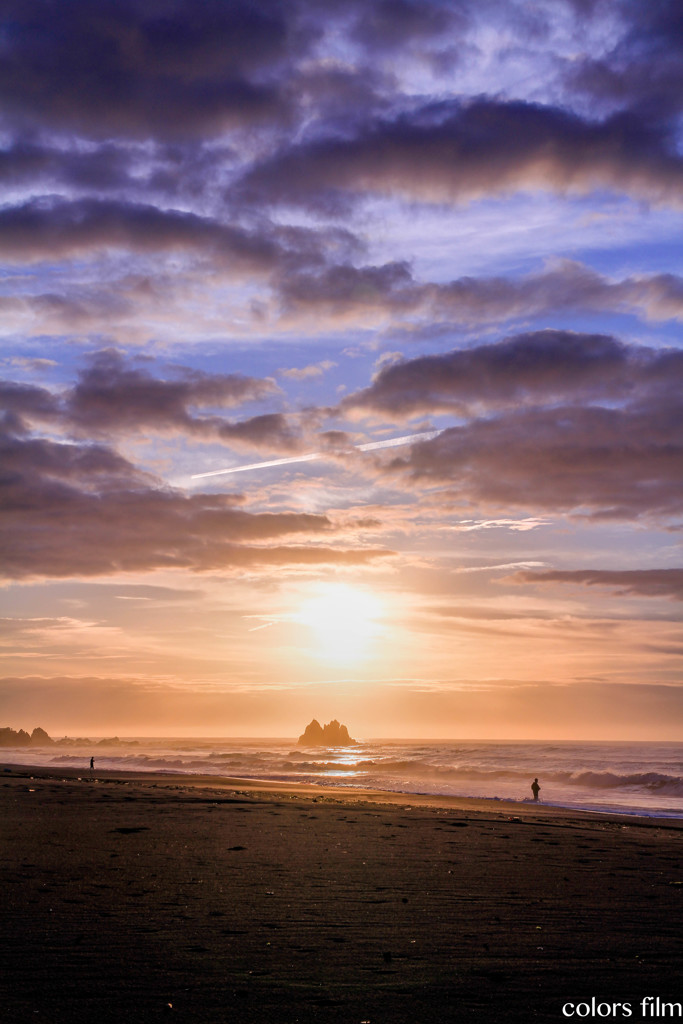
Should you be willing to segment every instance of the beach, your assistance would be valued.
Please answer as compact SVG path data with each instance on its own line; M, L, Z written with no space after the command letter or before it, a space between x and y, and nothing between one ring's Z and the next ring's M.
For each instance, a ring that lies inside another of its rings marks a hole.
M10 766L0 775L2 886L2 975L0 997L3 1020L75 1024L164 1020L203 1024L316 1021L334 1024L441 1024L453 1021L561 1021L569 1019L655 1020L652 1008L683 1000L680 963L683 928L683 826L679 820L583 812L531 804L262 783L212 777L160 776Z

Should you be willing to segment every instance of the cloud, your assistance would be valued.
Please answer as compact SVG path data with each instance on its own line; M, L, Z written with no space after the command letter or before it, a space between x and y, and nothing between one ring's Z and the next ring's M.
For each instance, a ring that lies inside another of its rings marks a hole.
M239 502L233 496L200 494L188 496L157 481L108 448L91 444L63 444L44 439L25 439L6 434L1 438L0 453L4 467L2 545L7 554L2 571L6 578L95 576L159 568L182 568L194 571L225 570L249 566L330 564L363 565L391 553L383 549L354 549L306 544L282 545L279 541L283 536L300 535L308 541L334 533L334 525L326 515L299 513L252 513L234 506Z
M415 486L453 485L459 502L474 501L501 511L519 507L539 512L560 511L607 517L674 516L683 512L683 488L681 484L680 389L683 382L683 352L625 345L610 336L544 331L512 337L501 342L408 360L381 367L372 385L342 401L341 408L351 415L369 415L397 422L417 416L449 412L465 420L461 425L449 427L432 439L413 445L407 457L376 465L379 476L407 476Z
M48 421L57 419L60 414L60 406L58 397L48 390L44 388L32 385L2 380L0 384L0 406L3 410L3 414L0 420L11 423L14 430L23 429L22 424L25 417L34 417L39 420Z
M652 274L634 275L618 280L611 280L577 261L562 260L551 267L518 279L501 278L462 278L440 286L433 285L426 288L428 298L435 313L469 323L492 321L570 310L581 311L608 310L618 312L636 312L654 320L683 319L683 278L673 274Z
M299 416L279 413L266 413L233 423L222 422L216 427L215 436L232 447L263 451L290 452L300 452L306 443L306 434L302 427L302 420Z
M480 410L528 404L551 404L566 400L601 401L631 398L657 389L662 397L674 398L675 388L683 382L683 354L676 350L658 350L640 346L628 346L611 336L551 330L515 335L500 342L394 362L380 368L371 386L345 398L340 407L348 412L365 412L403 419L417 415L449 411L467 415Z
M248 377L240 374L211 374L181 366L170 366L165 377L159 377L129 360L118 350L106 349L92 355L73 386L60 391L0 380L0 398L4 406L7 426L15 433L29 433L33 426L49 424L73 438L109 438L121 435L136 435L140 430L167 435L180 435L198 440L223 442L233 448L290 453L286 458L199 474L209 476L348 453L353 450L370 451L398 446L424 439L432 434L423 433L357 444L343 431L329 431L309 436L311 426L317 423L320 415L311 409L301 413L263 413L232 422L216 411L270 399L281 394L273 380ZM310 453L303 449L313 441L324 444L324 451Z
M304 250L274 254L273 272L263 269L263 286L271 289L275 301L251 307L243 300L233 317L249 320L258 330L302 327L319 329L326 319L334 329L392 324L408 332L448 329L455 325L474 327L568 313L601 311L633 314L651 321L683 320L683 278L672 273L636 274L613 280L576 261L564 260L522 277L460 277L444 283L417 280L407 262L357 266L334 261L336 241L323 233L317 239L301 240ZM184 251L196 264L179 279L170 272L123 274L108 281L78 282L55 281L52 291L0 296L0 307L7 328L35 334L102 329L117 330L123 345L142 321L151 333L150 319L164 328L196 331L198 306L211 315L207 269L200 261L213 261L215 253L209 245L204 251L199 243L196 249ZM319 376L338 365L332 360L324 359L304 366L279 369L278 374L286 380L303 380ZM229 268L214 264L208 275L240 277L243 273L237 262ZM223 321L215 313L206 330L216 329ZM99 251L96 247L83 253L92 257ZM308 260L308 270L300 265Z
M89 367L80 374L79 381L66 395L66 418L75 426L97 432L145 427L179 428L190 432L203 429L204 421L191 415L192 407L216 406L224 408L273 396L278 390L272 381L247 377L240 374L209 374L196 370L178 368L174 379L158 379L145 371L127 364L122 354L114 350L105 350L93 356Z
M19 205L0 207L0 255L9 260L28 261L63 258L116 249L139 253L187 253L202 257L219 266L241 273L266 273L291 265L293 269L320 260L324 245L333 242L351 242L351 236L341 230L332 235L300 228L270 226L261 230L249 230L186 211L124 201L86 198L72 201L52 196L29 200Z
M610 589L619 596L665 597L675 600L683 600L683 569L679 568L665 569L609 570L590 569L586 570L551 570L540 572L519 572L512 578L518 582L547 584L554 583L604 587Z
M590 100L608 106L636 108L642 115L655 122L672 121L681 111L683 104L683 30L677 3L640 3L635 0L627 0L619 6L624 17L622 31L610 49L598 56L588 54L578 55L564 66L565 82L570 90L585 94Z
M309 310L316 316L323 310L333 315L364 314L374 308L396 311L408 311L423 303L427 297L425 286L421 287L414 281L408 264L404 262L394 262L383 265L358 267L349 264L339 264L327 266L314 273L292 272L277 280L279 296L286 311L299 310Z
M267 414L232 423L214 411L272 398L280 393L274 381L235 374L209 374L199 370L176 366L163 379L128 361L118 350L108 349L94 354L74 385L59 392L30 385L0 382L0 396L4 407L13 417L14 429L28 429L31 423L49 423L74 436L105 437L144 430L224 441L244 447L294 449L300 444L298 431L284 414ZM196 410L207 410L202 416Z
M28 7L19 0L7 0L0 95L7 118L26 133L48 125L52 132L77 133L92 139L118 137L181 140L217 136L229 130L266 131L279 127L297 127L297 121L322 111L331 118L356 106L366 110L384 57L388 58L388 78L395 53L423 60L448 52L450 63L473 18L468 7L453 8L436 0L377 0L330 2L323 7L308 0L291 0L285 5L263 0L205 0L199 7L188 0L160 0L151 8L134 0L103 0L94 12L89 0L74 0L56 16L51 2ZM306 80L318 87L305 89Z
M683 452L680 436L680 411L652 409L642 414L616 409L585 409L562 406L554 409L529 409L511 412L444 430L436 439L413 446L408 457L377 468L378 476L407 477L413 486L451 485L451 502L464 506L473 503L504 513L514 508L542 512L559 512L608 519L680 516L683 512L683 492L680 469Z
M503 101L486 98L438 101L388 119L376 119L348 137L331 134L321 139L292 146L251 169L241 181L242 196L257 202L293 204L328 214L341 214L362 195L390 195L427 202L460 202L498 193L540 188L563 193L588 193L600 187L677 204L683 179L683 159L678 155L674 135L664 126L646 122L631 112L618 112L601 121L589 121L565 109L520 101Z
M467 24L469 12L437 3L411 0L377 0L373 3L357 4L356 21L351 33L353 39L373 54L384 51L403 51L407 47L441 40L453 30L462 30Z
M329 370L335 368L338 364L331 360L326 359L316 363L299 368L282 369L278 372L284 377L295 380L305 380L320 377Z
M520 519L513 519L505 518L490 520L465 520L453 525L449 525L448 529L452 529L461 532L468 532L493 529L508 529L515 532L526 532L547 525L549 521L538 517L527 517ZM480 571L478 568L460 571Z
M683 319L683 278L673 274L642 274L613 281L576 261L562 260L543 270L519 278L497 277L463 277L441 284L416 280L408 263L394 262L378 266L328 265L317 271L292 272L278 280L279 295L286 312L309 313L318 319L323 313L340 319L365 318L374 311L389 317L415 317L473 325L564 311L605 310L636 313L655 320Z
M27 129L47 123L54 129L97 137L121 134L142 138L158 135L174 138L209 134L286 115L287 106L273 71L299 44L304 48L307 38L271 4L238 2L227 4L212 0L198 6L185 2L163 2L150 9L131 0L104 0L95 11L87 0L75 0L57 14L51 2L27 7L18 0L11 0L6 7L0 93L6 117Z
M97 353L74 387L60 393L27 385L4 386L7 426L16 434L26 433L32 424L49 424L74 437L104 438L146 430L217 442L279 456L264 462L206 472L230 472L313 459L357 449L369 456L364 465L354 462L357 472L385 480L410 480L410 487L453 487L458 507L470 501L490 509L489 520L510 519L511 509L523 509L537 516L557 511L601 517L678 516L683 509L681 481L680 393L683 382L683 353L626 345L608 336L544 330L462 350L381 365L371 386L343 400L340 409L351 416L368 415L395 422L449 412L463 420L458 425L355 444L342 432L323 434L327 446L312 452L314 410L303 414L266 413L231 422L216 410L272 396L277 391L272 382L230 374L212 375L176 367L164 380L126 362L117 351ZM87 457L85 446L62 449L72 461ZM104 458L115 459L110 449L92 447ZM406 447L406 456L393 456L392 448ZM119 472L111 461L107 472Z

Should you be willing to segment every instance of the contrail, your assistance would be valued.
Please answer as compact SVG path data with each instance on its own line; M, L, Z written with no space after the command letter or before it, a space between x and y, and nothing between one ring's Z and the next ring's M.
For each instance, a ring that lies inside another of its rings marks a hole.
M200 479L285 465L312 461L329 457L334 451L329 452L317 452L271 460L191 475L191 479ZM427 432L418 433L380 441L366 443L352 446L349 450L356 450L364 452L396 447L420 441L430 440L441 434L441 429Z
M382 441L372 442L354 446L353 447L361 451L368 451L386 448L396 447L414 442L430 440L438 436L443 430L432 431L413 434L391 439L387 439Z
M191 479L195 479L211 477L221 475L279 466L288 464L315 460L323 457L322 453L310 453L305 455L288 457L251 464L197 474L192 474Z

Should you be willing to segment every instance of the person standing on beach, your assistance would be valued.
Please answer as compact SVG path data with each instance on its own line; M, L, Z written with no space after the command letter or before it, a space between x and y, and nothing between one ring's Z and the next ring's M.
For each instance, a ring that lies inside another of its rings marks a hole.
M90 762L90 770L91 772L94 771L94 759L91 755Z
M535 778L533 783L531 784L531 788L533 795L534 802L538 802L540 789L540 786L538 782L538 778Z

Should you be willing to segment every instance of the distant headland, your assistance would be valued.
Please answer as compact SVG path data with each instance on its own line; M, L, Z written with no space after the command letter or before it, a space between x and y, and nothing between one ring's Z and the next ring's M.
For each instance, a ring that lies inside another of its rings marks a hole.
M121 745L132 746L138 746L140 741L134 740L123 741L116 737L105 738L94 741L85 737L66 737L56 740L51 738L45 730L39 727L34 728L30 734L23 729L15 730L9 727L0 727L0 747L35 747L58 746L117 746Z
M346 726L334 720L322 727L317 720L313 719L298 740L298 745L309 746L324 746L331 747L355 745L357 741L350 737Z

